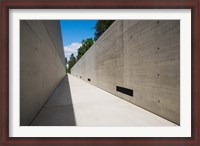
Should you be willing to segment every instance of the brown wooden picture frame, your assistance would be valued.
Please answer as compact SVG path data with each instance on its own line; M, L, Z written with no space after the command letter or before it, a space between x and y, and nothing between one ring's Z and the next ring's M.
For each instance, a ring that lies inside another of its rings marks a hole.
M149 145L158 146L162 145L169 146L167 145L192 146L199 146L200 144L199 136L200 126L199 127L200 119L199 96L199 40L199 0L181 0L183 1L175 0L130 0L126 1L120 0L113 0L109 1L103 0L99 1L85 0L84 1L78 0L69 0L65 1L55 0L47 1L29 0L27 1L6 0L1 2L1 58L0 56L1 64L0 76L1 78L1 121L1 144L4 145L71 145L136 145ZM192 68L191 72L193 77L191 78L192 84L191 89L192 93L191 97L192 105L191 113L192 117L191 121L192 125L192 136L188 138L180 137L166 137L160 138L152 137L139 137L141 138L133 137L134 138L128 137L121 138L115 137L110 138L108 137L98 137L94 138L88 137L72 137L64 138L58 137L50 138L46 137L22 138L13 138L9 137L9 94L9 9L98 9L103 9L107 8L112 9L192 9L192 48L192 65L191 63Z

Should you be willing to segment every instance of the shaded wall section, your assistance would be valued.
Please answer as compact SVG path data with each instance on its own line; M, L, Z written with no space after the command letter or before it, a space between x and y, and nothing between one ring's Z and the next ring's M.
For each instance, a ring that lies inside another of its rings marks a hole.
M109 28L75 65L71 71L72 75L76 76L94 85L143 108L169 120L177 124L180 124L180 21L176 20L164 20L160 21L148 20L131 20L124 21L120 20L114 22Z
M21 20L20 23L20 125L24 126L30 124L30 123L45 103L53 91L65 75L65 63L64 52L62 43L62 39L59 21L51 20L52 21L29 20Z

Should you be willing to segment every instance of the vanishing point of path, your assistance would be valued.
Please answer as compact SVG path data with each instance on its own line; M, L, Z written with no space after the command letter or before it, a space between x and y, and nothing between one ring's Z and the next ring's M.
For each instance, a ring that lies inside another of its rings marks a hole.
M31 125L34 126L97 126L143 126L177 126L173 123L154 114L149 112L122 99L92 85L77 78L73 76L68 74L61 82L50 97L48 101L39 113L34 120Z

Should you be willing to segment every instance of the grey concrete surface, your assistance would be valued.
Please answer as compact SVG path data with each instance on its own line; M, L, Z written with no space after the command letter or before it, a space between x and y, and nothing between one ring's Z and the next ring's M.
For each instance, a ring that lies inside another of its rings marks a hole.
M159 21L155 20L120 20L114 22L111 26L74 66L71 71L71 74L85 81L89 78L91 79L90 83L127 101L178 124L180 124L180 20L163 20ZM116 86L127 88L133 90L133 97L116 91Z
M45 104L43 108L34 120L31 125L34 126L74 126L76 125L75 121L74 112L71 94L68 77L66 76L57 87L53 93L49 98L48 102Z
M59 21L50 21L28 20L21 20L20 23L20 126L26 126L30 124L30 123L45 103L55 88L65 75L65 65L64 52L62 44L62 39Z
M177 126L177 125L152 113L147 111L128 102L123 100L120 98L90 84L68 74L58 86L55 91L50 97L48 101L45 105L41 111L37 116L31 125L34 126L112 126L173 126Z

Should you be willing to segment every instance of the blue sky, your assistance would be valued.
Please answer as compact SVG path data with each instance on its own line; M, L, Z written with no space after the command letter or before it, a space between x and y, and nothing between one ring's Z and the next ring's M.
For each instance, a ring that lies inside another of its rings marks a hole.
M90 38L94 38L94 34L95 30L94 27L97 21L98 20L60 20L61 30L62 35L63 39L63 43L65 55L65 58L66 56L68 60L71 53L74 53L76 57L77 54L77 50L81 45L81 41L84 39Z

